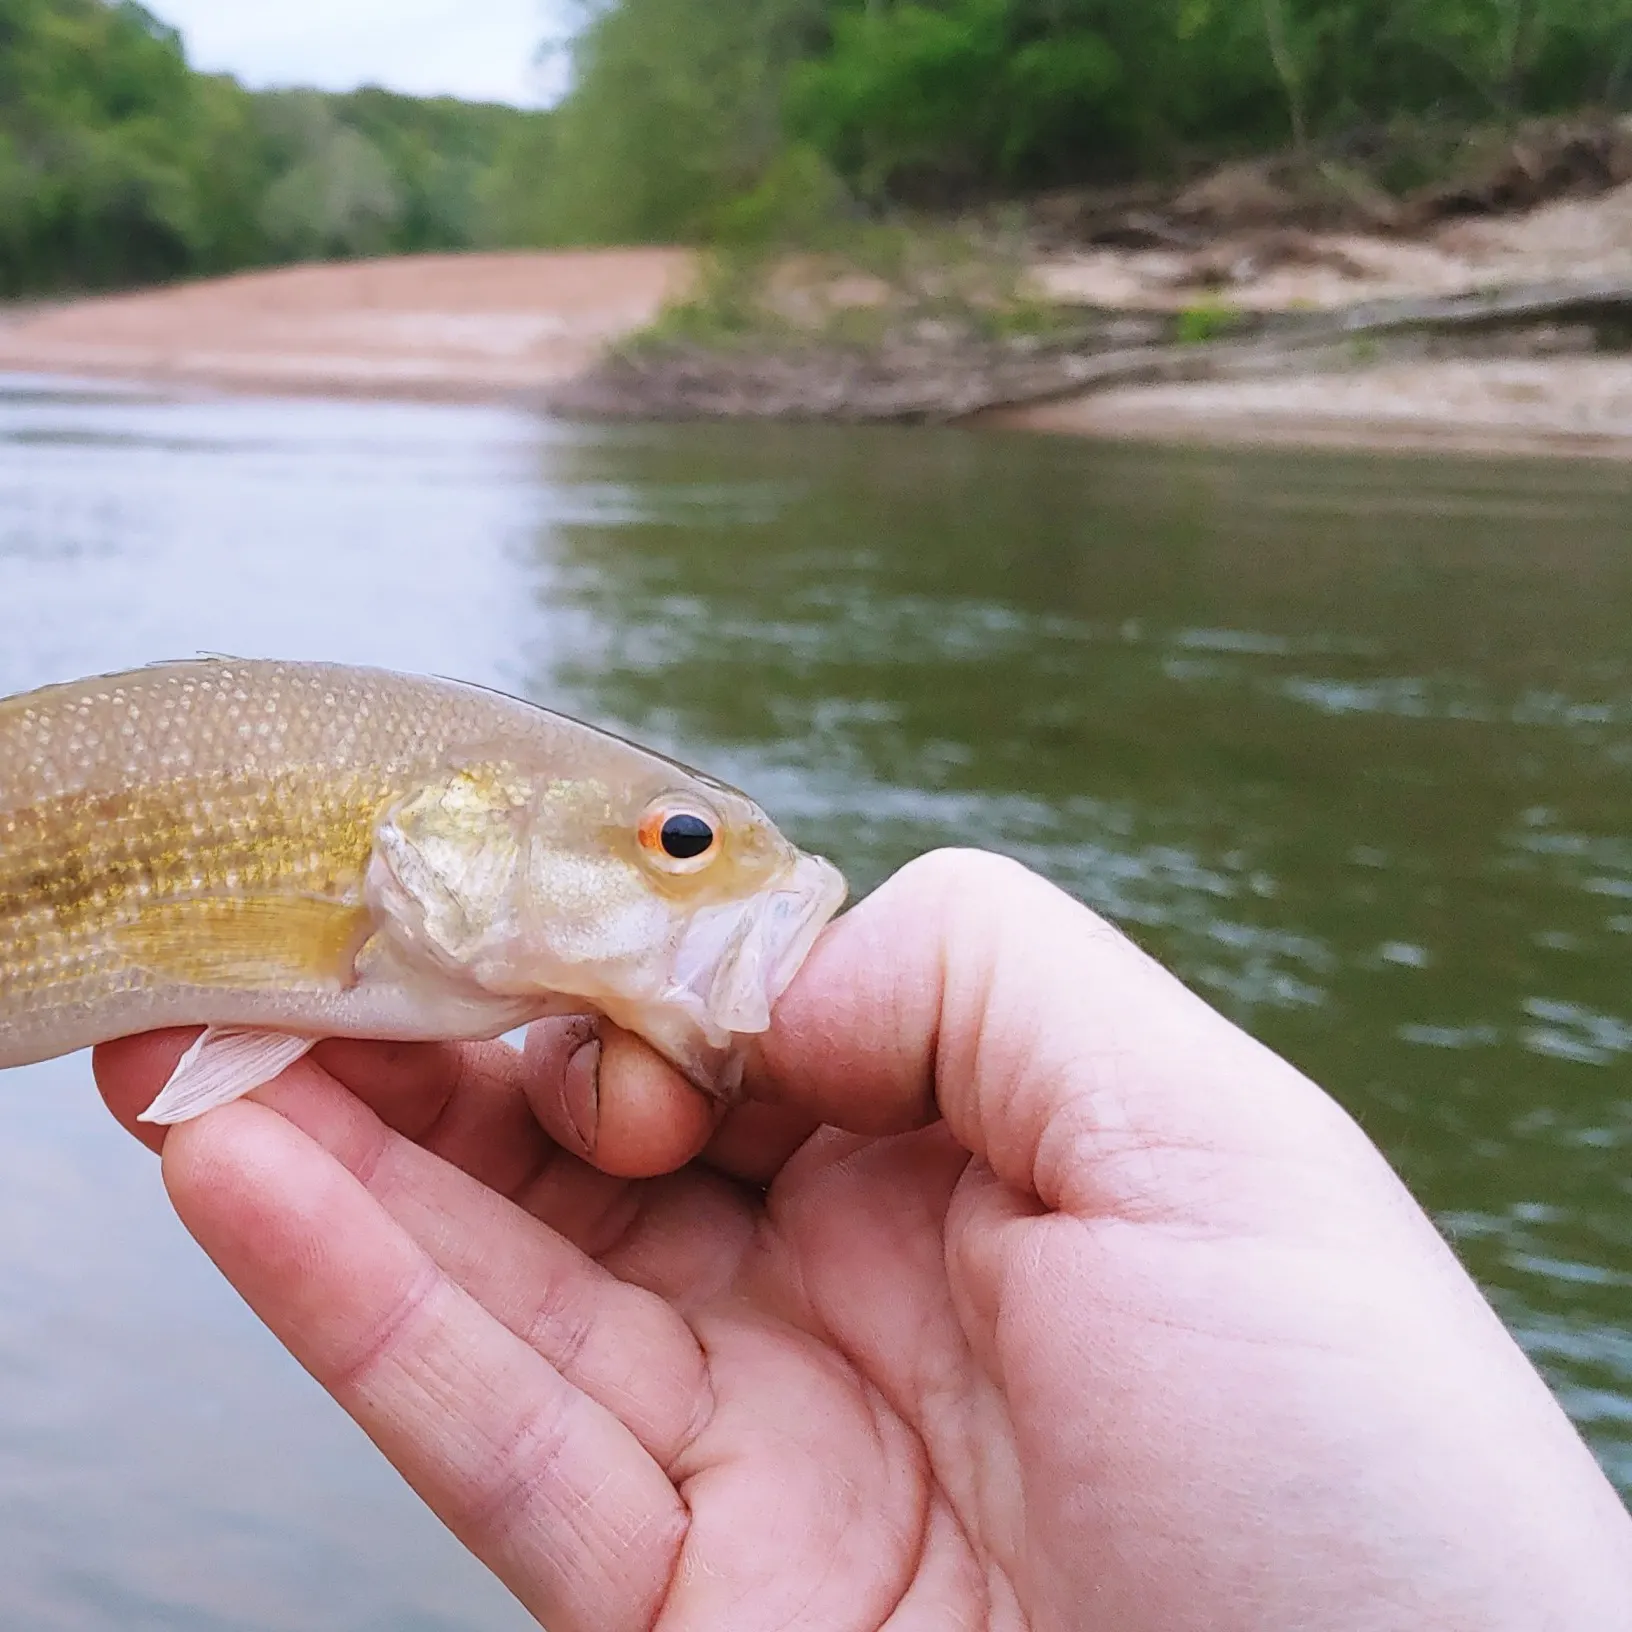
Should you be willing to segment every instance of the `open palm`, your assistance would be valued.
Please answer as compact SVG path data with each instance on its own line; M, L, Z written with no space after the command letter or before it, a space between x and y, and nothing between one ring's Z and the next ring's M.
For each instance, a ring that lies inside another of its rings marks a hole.
M750 1078L764 1097L715 1127L704 1104L633 1040L574 1021L536 1027L527 1050L327 1044L262 1095L168 1132L165 1175L180 1215L251 1304L459 1535L550 1629L763 1628L1535 1626L1513 1580L1570 1579L1569 1627L1613 1626L1632 1568L1626 1517L1550 1397L1369 1143L1318 1090L1228 1026L1085 912L1019 870L981 858L942 857L905 873L832 929L789 994ZM98 1072L115 1114L152 1143L160 1131L133 1123L186 1039L171 1033L102 1050ZM1550 1523L1535 1522L1536 1490L1559 1491Z

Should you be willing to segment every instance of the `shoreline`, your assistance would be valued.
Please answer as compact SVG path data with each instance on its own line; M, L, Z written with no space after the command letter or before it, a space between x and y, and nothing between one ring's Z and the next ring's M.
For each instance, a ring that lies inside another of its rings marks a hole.
M1491 357L1379 363L1342 373L1293 373L1286 377L1130 387L1018 407L992 409L972 419L993 428L1114 440L1191 443L1222 447L1273 447L1499 457L1632 459L1632 356L1585 355L1544 358Z
M0 374L246 394L497 404L548 409L553 397L566 402L612 346L649 326L691 283L698 260L685 249L634 249L433 256L290 267L138 292L0 310ZM1049 394L1046 400L937 414L901 413L974 427L1104 439L1507 456L1632 458L1632 356L1574 349L1560 354L1386 358L1342 368L1290 366L1265 377L1155 381ZM787 417L850 419L840 406L830 413Z

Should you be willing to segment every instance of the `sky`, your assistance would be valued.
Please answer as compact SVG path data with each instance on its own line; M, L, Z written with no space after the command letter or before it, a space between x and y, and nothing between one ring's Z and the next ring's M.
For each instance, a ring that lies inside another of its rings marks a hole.
M210 72L229 72L254 89L295 85L343 91L368 83L415 95L445 95L539 106L555 86L556 76L541 73L534 61L541 40L558 25L562 8L551 0L143 0L148 10L181 32L192 66Z

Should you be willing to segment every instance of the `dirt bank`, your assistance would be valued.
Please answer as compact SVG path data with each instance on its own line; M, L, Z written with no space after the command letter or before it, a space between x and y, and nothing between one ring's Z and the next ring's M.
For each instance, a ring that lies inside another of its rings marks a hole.
M1632 183L1624 183L1589 198L1561 197L1520 213L1453 217L1413 231L1314 230L1271 226L1220 228L1206 234L1198 247L1117 248L1060 246L1038 256L1031 274L1041 296L1057 303L1141 310L1182 310L1207 297L1224 307L1251 312L1331 310L1361 303L1573 280L1604 281L1632 276Z
M1632 457L1632 355L1594 353L1594 336L1542 326L1484 339L1484 348L1508 355L1389 358L1261 378L1120 385L982 413L986 423L1083 436L1263 444L1329 445ZM1039 258L1031 275L1045 299L1103 309L1183 311L1206 299L1225 309L1254 314L1346 313L1386 304L1544 287L1615 285L1632 290L1632 183L1585 197L1560 197L1514 213L1452 218L1419 232L1290 231L1227 234L1201 248L1065 249ZM1521 355L1539 344L1566 355Z
M637 250L424 256L361 263L300 266L14 313L0 324L0 370L124 377L266 391L487 399L534 394L588 367L605 345L645 326L686 287L695 259L684 250Z

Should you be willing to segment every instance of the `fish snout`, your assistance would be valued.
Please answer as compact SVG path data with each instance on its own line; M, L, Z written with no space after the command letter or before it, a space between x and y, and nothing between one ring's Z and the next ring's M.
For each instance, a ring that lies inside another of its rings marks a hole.
M704 909L694 914L678 946L672 973L672 991L723 1044L731 1035L763 1032L770 1024L771 1009L801 967L820 932L845 900L846 883L836 867L822 857L799 854L794 866L773 885L744 902Z

